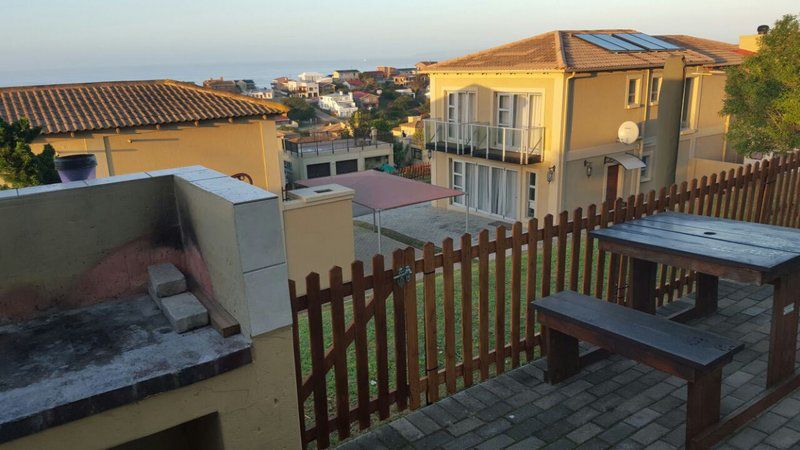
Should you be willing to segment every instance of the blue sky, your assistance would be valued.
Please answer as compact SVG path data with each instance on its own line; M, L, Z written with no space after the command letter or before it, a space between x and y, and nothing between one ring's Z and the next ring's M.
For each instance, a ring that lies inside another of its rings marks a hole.
M783 14L800 12L797 1L680 0L666 1L553 1L515 0L493 1L461 0L407 0L396 2L356 0L323 1L313 0L290 1L147 0L3 0L3 25L0 29L0 59L7 70L37 71L60 68L192 64L222 64L251 62L344 60L378 58L409 60L450 57L554 29L619 27L636 28L651 34L672 33L690 34L734 42L740 34L752 33L760 23L770 24Z

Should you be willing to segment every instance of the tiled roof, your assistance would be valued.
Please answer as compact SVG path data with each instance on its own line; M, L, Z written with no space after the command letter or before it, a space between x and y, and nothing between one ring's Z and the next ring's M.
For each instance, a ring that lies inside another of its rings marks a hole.
M177 123L230 118L242 118L285 113L289 109L280 103L201 87L194 84L167 80L127 81L0 88L0 117L9 122L26 116L33 125L42 127L43 134L51 134Z
M685 48L677 51L613 52L596 46L577 37L576 34L587 33L639 33L635 30L559 30L542 34L468 55L441 62L425 68L425 72L460 70L500 70L507 71L524 70L597 71L662 67L669 56L676 55L684 56L687 65L722 66L740 64L744 56L736 45L684 35L655 36Z

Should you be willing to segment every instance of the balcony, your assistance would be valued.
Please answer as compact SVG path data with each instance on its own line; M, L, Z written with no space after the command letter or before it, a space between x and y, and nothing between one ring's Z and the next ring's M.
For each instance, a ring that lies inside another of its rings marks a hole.
M392 148L392 144L375 139L346 139L306 141L294 139L283 139L283 149L287 152L302 158L306 157L326 155L373 150L384 150L391 153Z
M430 150L518 164L535 164L542 161L544 149L544 127L532 127L516 128L495 126L478 123L458 123L450 122L440 119L424 119L424 131L425 147Z

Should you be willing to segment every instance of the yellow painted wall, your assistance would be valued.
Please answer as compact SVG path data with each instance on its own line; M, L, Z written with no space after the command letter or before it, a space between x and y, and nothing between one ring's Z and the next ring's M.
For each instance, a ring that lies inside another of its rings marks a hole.
M104 449L131 441L209 414L218 413L225 450L250 449L300 449L300 433L297 412L292 337L291 327L285 327L253 338L253 362L240 368L182 388L149 397L141 401L116 408L0 445L0 450L23 450Z
M351 264L355 260L352 211L352 195L330 201L323 201L307 204L300 201L285 201L283 214L289 278L296 281L298 295L304 294L305 278L311 271L321 274L320 280L323 288L328 286L328 274L331 268L338 265L343 269L343 278L349 281Z
M191 124L163 126L159 129L148 127L121 130L119 134L109 130L92 133L80 133L73 137L67 135L45 136L38 139L33 147L36 152L45 143L50 143L59 154L90 152L98 157L98 177L113 174L117 175L195 165L202 165L226 174L245 172L252 176L256 185L272 192L280 192L282 186L281 175L283 170L280 143L275 133L274 120L254 120L202 122L197 127Z

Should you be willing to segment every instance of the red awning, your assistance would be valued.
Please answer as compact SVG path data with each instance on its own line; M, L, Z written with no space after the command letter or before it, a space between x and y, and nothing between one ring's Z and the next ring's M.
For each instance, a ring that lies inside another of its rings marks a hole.
M314 187L329 184L337 184L355 190L353 202L374 210L387 210L440 199L464 195L462 191L446 188L408 179L374 170L339 175L302 180L296 183L308 187Z

